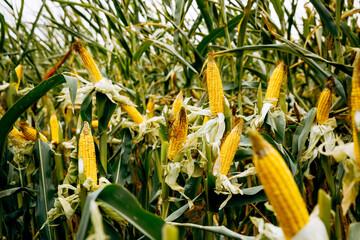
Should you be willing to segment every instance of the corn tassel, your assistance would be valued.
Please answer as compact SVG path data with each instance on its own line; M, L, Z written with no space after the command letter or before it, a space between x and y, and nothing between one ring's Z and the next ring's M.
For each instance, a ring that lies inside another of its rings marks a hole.
M188 128L188 119L186 113L185 107L181 107L179 112L176 117L172 127L171 129L170 140L168 151L168 159L173 160L176 155L178 152L183 146L186 140Z
M53 143L59 144L60 141L59 134L60 129L59 124L57 117L55 113L52 113L50 119L51 138Z
M220 73L216 63L211 53L209 53L207 61L206 78L209 96L210 108L211 112L215 115L219 113L224 113L224 99L223 88Z
M125 104L122 104L123 109L125 110L130 117L136 124L140 124L144 122L145 120L143 116L141 114L134 106L130 106Z
M155 102L153 98L154 97L150 97L150 98L147 105L147 109L148 117L151 118L154 116L155 106Z
M283 158L257 131L249 129L249 133L252 144L253 152L253 161L258 174L259 179L263 186L268 199L273 207L278 221L284 233L286 239L290 239L300 231L309 221L309 215L299 190L291 173Z
M325 87L322 92L321 91L320 97L318 102L316 119L318 124L320 125L324 124L325 121L328 120L330 111L332 96L332 90L335 85L334 82L333 77L330 77L327 82Z
M182 107L183 99L183 95L182 91L180 91L175 100L173 104L173 106L174 116L176 117L179 112L181 107Z
M360 52L358 52L355 59L354 63L354 67L352 79L352 87L350 99L351 103L351 112L352 126L353 132L354 150L359 169L360 169L360 155L359 148L358 139L355 121L355 114L356 110L360 110Z
M24 67L25 66L19 65L15 68L16 76L17 74L18 81L16 85L16 91L18 91L20 84L23 73Z
M96 185L97 183L97 171L96 158L94 141L89 124L88 122L84 122L84 126L81 132L79 142L78 157L80 158L81 157L83 161L84 167L84 171L86 179L90 176L92 180Z
M24 122L20 122L20 128L24 135L28 140L36 141L37 139L37 133L36 129L30 126ZM47 142L47 139L43 134L39 133L40 137L43 141Z
M86 49L81 43L80 41L75 41L77 42L73 43L73 49L78 53L82 60L87 70L92 77L95 83L101 80L102 78L102 76L99 70L95 61L90 54Z
M272 103L276 108L279 97L281 86L286 74L286 66L283 62L279 62L281 63L277 65L272 74L269 81L268 86L265 97L265 101Z
M229 171L231 166L239 144L240 142L241 134L243 126L244 123L242 119L241 119L237 125L232 129L230 133L226 138L220 149L220 157L221 165L220 174L227 175Z

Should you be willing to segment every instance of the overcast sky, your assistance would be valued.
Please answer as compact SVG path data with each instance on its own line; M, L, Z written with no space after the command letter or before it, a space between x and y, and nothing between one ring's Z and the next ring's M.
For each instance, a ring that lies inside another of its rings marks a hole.
M32 22L34 21L43 1L41 0L33 0L29 1L25 1L25 6L23 12L23 20L28 22ZM302 31L302 17L306 15L304 5L308 2L308 6L312 6L308 0L298 0L298 4L295 15L295 19L298 24L300 31ZM0 11L5 17L8 22L13 20L11 16L1 5L5 6L5 2L0 5ZM58 14L61 14L62 10L57 3L55 4L48 0L47 2L53 11L53 14L56 14L56 9L59 8ZM280 27L279 21L274 9L271 5L271 11L270 15L272 20ZM187 14L186 18L195 19L197 16L196 10L190 8L190 10ZM18 10L21 4L21 0L10 0ZM289 10L291 6L291 0L285 0L285 8L286 6ZM298 34L294 28L292 32L292 37L297 40ZM355 0L354 2L355 8L360 8L360 0ZM146 0L144 1L155 2L161 0ZM245 3L248 0L240 0ZM78 0L72 0L76 2ZM195 1L194 4L196 6ZM359 20L360 23L360 17Z

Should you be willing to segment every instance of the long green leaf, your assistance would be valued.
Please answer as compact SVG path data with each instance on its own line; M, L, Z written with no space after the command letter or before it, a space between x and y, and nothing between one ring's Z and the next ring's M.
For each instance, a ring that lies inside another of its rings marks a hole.
M89 206L91 201L96 200L100 201L108 207L114 211L135 227L150 239L161 239L161 229L164 223L162 219L143 209L140 204L134 196L123 187L121 185L111 184L88 195L85 206L84 211L80 224L78 232L77 239L85 239L89 220L90 214Z
M337 28L335 20L333 18L330 13L325 6L320 0L310 0L310 1L316 9L318 12L320 16L322 24L326 27L333 36L334 37L338 37L339 35L338 28Z
M35 103L47 92L58 85L67 81L72 81L75 79L66 77L62 74L60 74L45 80L42 82L28 93L16 102L4 115L0 120L0 155L2 158L1 162L5 161L4 160L2 154L4 150L5 144L6 139L8 134L11 130L13 125L18 118L31 106Z
M307 114L301 121L299 126L297 128L293 136L292 154L297 157L297 161L299 161L309 133L311 128L312 124L314 121L316 114L316 108L312 108Z
M255 240L255 237L249 237L232 231L224 226L205 226L189 223L170 223L176 226L182 227L186 227L195 228L199 229L216 233L226 236L230 237L231 239L248 240Z
M38 192L36 207L35 207L38 226L42 226L46 222L47 218L47 214L53 206L55 201L54 196L55 188L53 184L53 179L51 165L51 149L49 145L39 138L36 143L34 149L35 156L36 160L39 164L39 194ZM41 237L48 239L53 239L53 228L49 224L45 224L47 225L40 231Z

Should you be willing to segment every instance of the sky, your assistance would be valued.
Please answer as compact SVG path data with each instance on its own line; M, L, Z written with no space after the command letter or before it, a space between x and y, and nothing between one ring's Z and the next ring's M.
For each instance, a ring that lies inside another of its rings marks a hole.
M25 1L25 6L23 12L23 19L28 22L32 22L34 21L39 10L42 4L42 0L31 0ZM304 5L308 3L308 6L312 6L308 0L298 0L298 4L295 15L295 20L298 24L300 31L302 30L302 17L306 15ZM276 25L280 27L279 19L278 19L274 9L271 4L271 11L270 16L272 20ZM187 14L186 18L196 19L197 15L197 11L196 8L191 8ZM0 11L5 17L8 23L11 17L12 18L6 10L1 6L6 4L4 3L0 3ZM58 4L55 4L50 1L46 2L55 10L52 12L56 14L56 9L59 9L58 13L59 15L62 11ZM19 9L21 4L21 0L9 0L15 6ZM292 32L292 38L296 41L299 37L295 29L293 27ZM289 10L291 6L291 0L285 0L284 4ZM355 1L355 8L360 8L360 1ZM155 2L160 0L144 0L146 1ZM246 0L240 0L246 4ZM195 0L194 2L195 6L196 6ZM14 26L16 24L13 22ZM360 17L359 20L360 23Z

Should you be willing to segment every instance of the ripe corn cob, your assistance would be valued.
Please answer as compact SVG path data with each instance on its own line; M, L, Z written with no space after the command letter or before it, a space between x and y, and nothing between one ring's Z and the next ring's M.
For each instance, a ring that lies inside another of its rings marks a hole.
M204 116L203 123L204 126L209 119L209 117L208 116Z
M99 124L99 121L97 120L93 120L91 125L92 125L93 128L98 128ZM111 123L109 122L107 127L109 127Z
M171 161L175 157L177 153L183 146L186 140L188 128L188 119L186 113L185 107L181 107L179 112L176 117L171 130L169 147L168 152L168 157Z
M57 118L56 113L52 112L54 113L51 114L50 121L51 137L53 142L57 144L58 144L60 140L59 139L59 123Z
M102 78L102 76L99 70L95 61L90 54L86 49L81 43L80 41L75 41L77 42L73 43L73 49L78 53L82 60L87 70L94 80L94 82L97 82L101 80Z
M212 54L210 53L207 60L206 78L209 96L210 108L211 112L215 115L218 113L224 113L224 101L223 88L220 73Z
M30 126L24 122L20 122L20 128L24 135L28 140L36 141L37 139L37 133L36 129ZM40 137L43 141L47 142L47 139L43 134L39 133Z
M286 74L286 66L284 62L280 62L276 67L273 72L269 81L268 86L265 97L265 101L271 102L276 108L279 97L281 86Z
M25 141L27 141L30 139L27 139L25 135L16 128L14 126L13 128L9 134L13 135L15 137Z
M329 79L328 79L325 87L322 92L321 91L320 97L318 102L316 119L318 124L321 125L329 118L330 108L331 107L332 91L333 87L335 86L333 77L329 77Z
M173 104L173 106L174 116L176 117L182 106L183 99L183 95L182 91L180 91L177 96Z
M81 157L83 161L84 167L84 171L86 179L90 176L92 180L96 185L97 183L97 171L96 158L94 141L89 124L88 122L84 122L84 126L81 132L79 142L78 157L80 158Z
M148 117L151 118L154 116L155 105L155 101L154 101L153 97L150 97L150 98L147 105L147 109Z
M309 215L302 197L291 173L283 158L257 131L249 129L249 134L251 139L253 150L253 161L258 174L258 176L270 203L273 207L278 221L284 233L286 239L291 239L300 230L306 225L309 220Z
M243 126L244 123L242 119L241 119L237 125L232 129L230 133L226 138L220 149L220 155L221 165L220 174L227 175L230 169L231 164L232 166L233 159L236 153L238 146L240 142L241 134Z
M354 67L352 79L352 87L350 99L351 103L351 115L353 132L354 150L356 158L357 163L358 161L358 166L360 169L360 154L358 144L358 139L355 122L355 114L356 110L360 110L360 56L360 52L358 52L355 59L354 63Z
M16 75L17 75L18 81L16 85L16 91L18 91L20 84L23 73L24 67L22 65L18 65L15 69Z
M92 127L94 128L98 128L99 124L98 120L93 120L92 123Z
M140 124L144 122L145 120L143 116L141 114L134 106L130 106L125 104L122 104L123 109L127 112L130 117L136 124Z
M9 132L8 138L11 143L15 146L22 147L24 147L24 143L28 141L24 135L18 130L14 127L10 133Z

